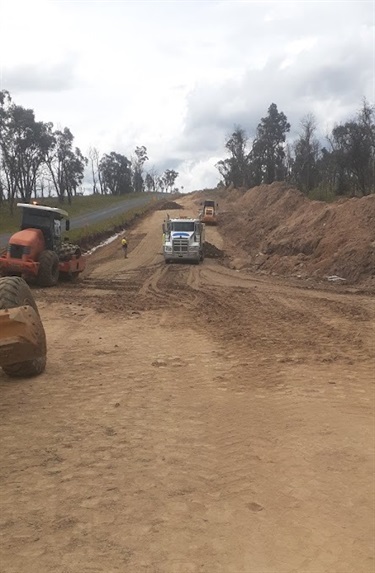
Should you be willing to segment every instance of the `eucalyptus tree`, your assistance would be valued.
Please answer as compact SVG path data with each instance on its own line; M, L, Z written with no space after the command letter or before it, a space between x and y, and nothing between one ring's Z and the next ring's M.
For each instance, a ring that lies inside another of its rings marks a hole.
M249 157L251 173L251 181L252 185L258 185L262 183L269 184L276 180L281 181L285 179L286 172L285 159L285 147L286 135L290 130L290 126L284 113L278 111L276 104L272 103L269 107L267 116L263 117L258 125L254 142Z
M135 156L132 160L132 165L133 187L135 192L140 192L144 191L145 182L143 177L144 163L148 161L147 150L145 146L136 147L135 152Z
M365 195L375 192L375 134L374 107L369 105L364 99L362 110L360 110L355 118L342 124L335 126L329 139L331 146L337 172L337 182L336 191L338 194Z
M171 193L175 184L175 182L178 177L179 173L172 169L169 169L165 170L162 176L162 179L164 184L164 188L168 193L168 191Z
M248 139L245 131L241 126L236 126L233 132L228 138L225 144L225 147L230 156L224 160L220 160L216 165L216 167L223 178L225 186L228 186L232 184L235 187L244 187L249 185L249 163L247 149L247 145Z
M126 156L112 151L110 154L105 154L101 159L99 165L99 169L104 191L114 195L120 195L133 192L132 177L132 165L130 160Z
M35 193L38 175L42 165L53 144L53 137L51 133L52 124L36 121L34 111L15 104L7 91L1 91L0 96L0 140L1 166L4 172L3 184L7 191L7 196L12 210L15 197L20 197L22 201L29 202Z
M71 204L72 198L75 194L78 187L83 181L85 168L88 161L83 155L78 147L73 147L74 137L69 129L66 127L62 130L52 131L53 143L47 154L45 159L51 178L56 193L60 202L64 201L66 196Z
M320 154L320 144L318 140L315 136L316 128L316 122L314 116L310 114L301 119L301 131L298 138L294 143L294 158L292 168L292 174L291 179L300 190L306 194L317 186L319 182L318 162Z

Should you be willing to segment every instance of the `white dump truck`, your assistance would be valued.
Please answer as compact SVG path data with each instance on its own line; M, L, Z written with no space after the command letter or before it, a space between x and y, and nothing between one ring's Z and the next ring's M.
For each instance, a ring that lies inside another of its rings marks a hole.
M197 218L186 218L182 217L176 218L167 217L163 224L163 254L166 263L183 260L193 262L197 264L204 259L204 224Z

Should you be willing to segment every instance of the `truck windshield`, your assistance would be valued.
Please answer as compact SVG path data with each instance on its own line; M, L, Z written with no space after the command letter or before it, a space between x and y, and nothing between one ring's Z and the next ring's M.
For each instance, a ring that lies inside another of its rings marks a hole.
M177 232L194 232L194 222L189 222L185 221L187 222L173 222L172 225L172 231Z
M50 215L48 214L31 212L31 210L24 209L22 217L22 229L28 228L32 228L49 229L50 227Z

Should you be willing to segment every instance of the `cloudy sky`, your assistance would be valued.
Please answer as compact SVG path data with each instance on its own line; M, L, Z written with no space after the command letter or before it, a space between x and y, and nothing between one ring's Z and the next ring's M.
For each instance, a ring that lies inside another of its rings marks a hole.
M375 1L287 1L185 0L104 0L0 0L0 89L8 89L15 103L34 110L37 120L51 121L56 128L69 127L75 137L75 143L87 156L90 146L98 148L100 153L119 152L131 157L136 146L147 146L149 160L146 166L160 172L171 167L181 174L175 183L186 191L215 186L220 178L214 163L225 157L225 140L236 124L242 126L251 138L271 102L284 112L292 126L291 138L298 133L301 119L308 114L314 114L322 137L337 123L351 117L361 108L363 96L372 104L375 100Z

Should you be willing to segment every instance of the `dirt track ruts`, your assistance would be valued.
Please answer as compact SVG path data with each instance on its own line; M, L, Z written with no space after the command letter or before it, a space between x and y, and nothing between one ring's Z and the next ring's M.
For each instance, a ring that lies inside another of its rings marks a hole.
M87 273L77 284L60 284L56 289L34 290L47 332L49 349L47 372L39 378L13 382L0 373L2 441L1 554L1 570L7 573L128 572L141 573L369 573L373 571L374 500L373 477L374 415L374 301L370 296L298 287L289 281L235 271L210 258L200 266L164 265L161 254L161 221L166 213L156 211L131 232L129 259L122 259L120 246L112 243L91 256ZM207 239L221 249L226 244L218 229L207 229Z

